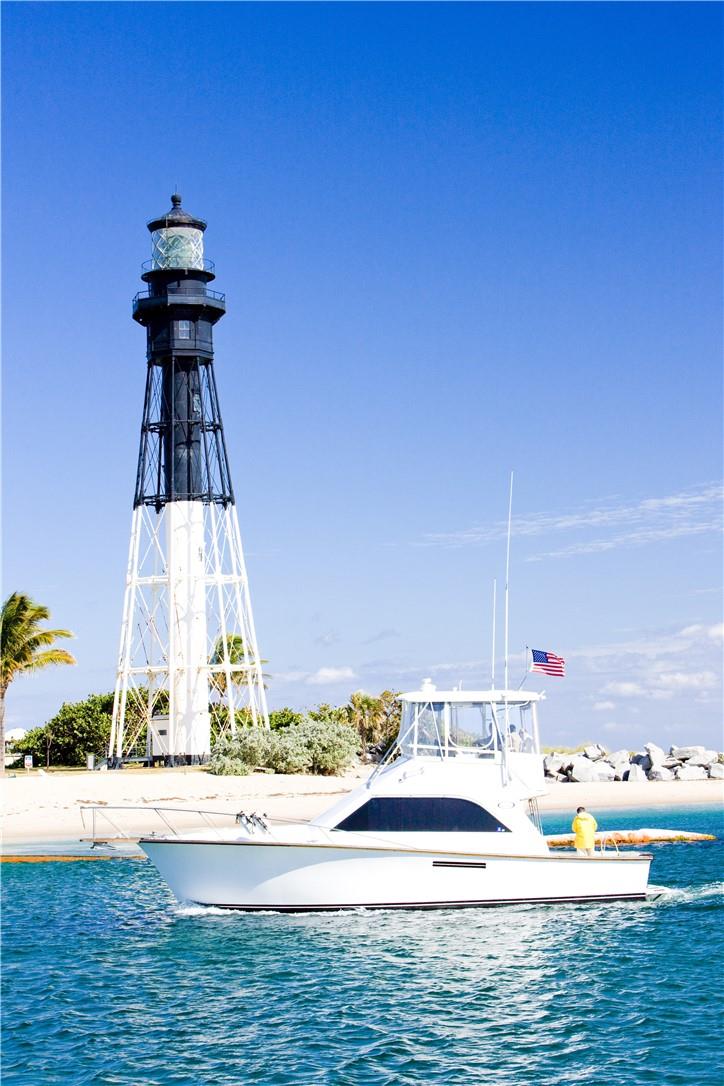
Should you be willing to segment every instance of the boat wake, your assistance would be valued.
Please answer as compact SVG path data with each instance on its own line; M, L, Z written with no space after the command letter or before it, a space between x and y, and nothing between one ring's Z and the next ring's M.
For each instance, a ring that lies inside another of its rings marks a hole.
M724 881L715 881L696 887L685 887L681 888L661 886L650 884L648 890L650 896L655 899L657 904L679 904L724 897Z
M181 904L177 902L175 910L177 917L184 917L213 916L229 916L229 911L215 906L187 903Z

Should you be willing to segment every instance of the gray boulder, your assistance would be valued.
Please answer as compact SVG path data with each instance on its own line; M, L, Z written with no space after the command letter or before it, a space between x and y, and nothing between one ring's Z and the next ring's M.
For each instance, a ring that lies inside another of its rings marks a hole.
M619 781L623 779L624 772L628 770L630 763L628 750L622 749L606 755L604 762L612 767L614 771L614 779Z
M570 770L570 779L577 782L590 783L601 781L614 780L614 773L612 767L600 762L593 762L589 759L581 755L577 755L573 758Z
M625 779L629 782L643 782L647 781L647 773L641 765L635 763L630 765Z
M681 761L671 756L667 756L662 764L665 768L674 769L683 763Z
M698 754L704 753L705 748L702 746L676 747L672 746L669 752L670 756L680 761L686 761Z
M605 760L611 764L622 760L629 761L629 750L621 748L623 749L614 751L605 755Z
M708 772L711 779L724 780L724 763L717 762L709 766Z
M679 767L674 771L677 780L690 781L707 779L708 775L707 770L701 766L694 766L686 764Z
M660 765L656 765L648 772L648 779L651 781L670 781L674 779L674 774L672 770Z
M703 752L692 757L688 760L687 764L691 766L697 766L708 767L718 761L718 752L705 749Z
M585 747L583 751L584 756L593 761L597 761L603 758L607 753L604 747L597 743Z
M640 767L646 774L652 767L652 760L647 752L639 752L631 757L631 763Z
M595 765L588 759L581 755L577 755L572 758L569 773L572 781L590 783L598 779Z
M560 773L564 766L568 764L570 760L569 756L563 755L555 752L544 757L544 769L547 774L553 774Z
M645 744L644 748L650 759L652 764L652 768L662 765L667 757L665 751L655 743L650 742Z

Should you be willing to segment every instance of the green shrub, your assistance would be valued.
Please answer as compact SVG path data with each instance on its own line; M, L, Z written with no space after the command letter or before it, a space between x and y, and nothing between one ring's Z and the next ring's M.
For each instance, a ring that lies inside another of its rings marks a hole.
M328 723L348 723L348 718L347 707L334 707L327 703L323 703L308 712L307 718L315 722Z
M234 738L229 741L231 745L229 751L230 755L239 759L251 768L266 767L271 745L271 732L263 728L255 727L238 729Z
M354 729L347 725L336 721L304 720L300 723L292 723L276 731L253 728L240 729L235 736L220 740L216 745L209 763L209 772L219 775L241 774L250 772L257 768L265 768L284 774L296 773L333 774L343 769L351 763L359 749L359 739Z
M251 768L239 759L227 754L222 754L215 750L210 760L208 768L211 773L215 775L246 775L251 772Z
M245 728L237 730L236 736L226 736L215 743L208 766L209 772L216 775L245 775L257 768L265 766L269 747L270 732L259 728Z
M107 748L110 735L113 693L101 695L89 695L85 700L74 703L63 703L60 709L43 727L33 729L22 739L15 743L15 750L19 753L33 755L36 764L74 766L84 765L87 753L102 754Z
M299 773L308 773L312 768L312 758L311 753L300 732L300 725L292 725L270 735L271 740L266 765L275 772L284 774Z
M304 715L287 707L269 712L269 720L270 726L273 730L287 728L292 725L296 725L301 724L304 720Z
M28 731L25 736L13 743L13 752L32 755L35 766L50 765L50 747L48 734L44 726L39 726Z
M347 724L334 721L325 721L308 719L298 729L300 735L309 752L311 760L311 772L317 774L332 775L347 767L359 751L360 741L354 729Z

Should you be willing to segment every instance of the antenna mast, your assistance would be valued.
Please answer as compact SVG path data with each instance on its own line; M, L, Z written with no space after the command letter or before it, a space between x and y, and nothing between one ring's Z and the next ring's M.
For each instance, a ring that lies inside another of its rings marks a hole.
M512 470L510 476L506 555L505 590L504 625L504 675L505 697L505 719L506 735L509 730L509 715L508 692L509 682L508 675L509 653L509 578L512 511L513 483L514 474Z
M493 586L492 619L491 665L491 689L495 690L495 665L496 643L496 600L497 580L493 579Z

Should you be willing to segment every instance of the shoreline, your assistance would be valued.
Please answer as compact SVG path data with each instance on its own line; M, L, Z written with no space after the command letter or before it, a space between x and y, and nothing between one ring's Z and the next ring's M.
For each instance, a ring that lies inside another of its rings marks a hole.
M138 834L164 828L151 809L155 806L205 809L221 814L221 825L240 810L264 812L269 818L305 821L316 817L368 777L371 768L364 766L338 777L254 773L243 777L218 777L191 767L172 770L125 770L117 773L80 771L10 776L2 779L3 847L77 840L90 833L91 819L87 812L85 829L81 807L97 805L107 809L107 816L97 815L99 832L103 823L114 824L125 832ZM724 781L706 780L702 781L557 783L547 781L548 793L537 800L541 813L566 813L582 805L594 811L633 809L724 806ZM190 828L200 820L178 815L173 824ZM141 811L114 811L113 807L143 807Z

